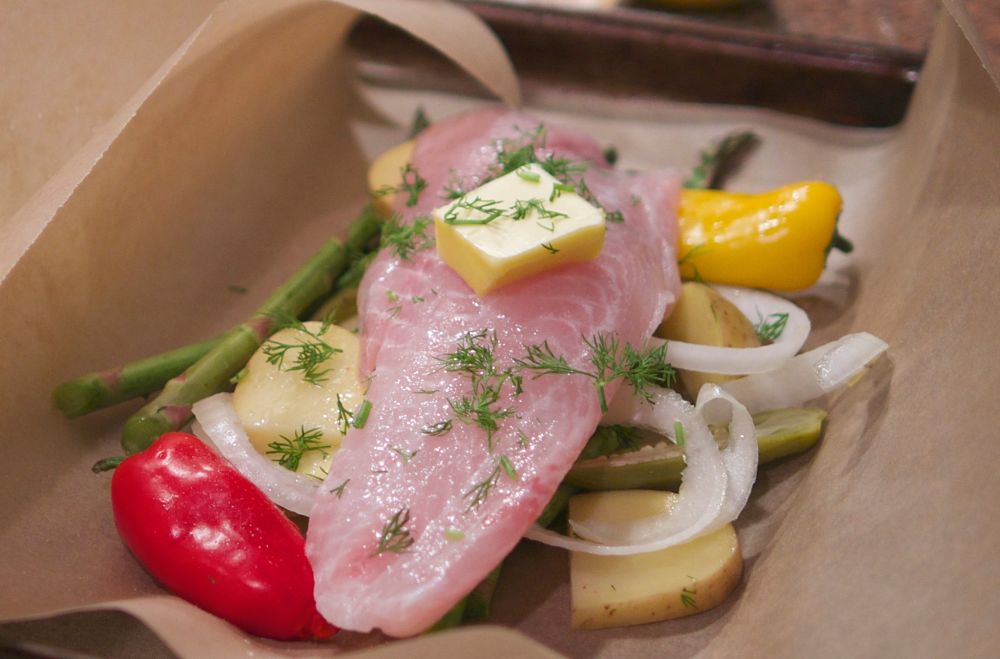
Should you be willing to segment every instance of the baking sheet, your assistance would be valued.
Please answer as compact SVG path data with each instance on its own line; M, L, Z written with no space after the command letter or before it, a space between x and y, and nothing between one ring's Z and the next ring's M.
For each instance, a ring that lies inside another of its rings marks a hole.
M988 656L996 649L999 575L993 555L1000 533L988 505L1000 492L991 467L1000 454L995 438L997 385L994 293L1000 134L998 92L953 21L943 18L909 118L898 131L842 129L753 110L537 96L542 115L585 128L618 147L625 166L692 163L698 148L733 126L752 126L764 134L764 146L734 185L752 190L807 177L827 178L842 188L848 203L843 226L859 247L854 255L835 260L823 286L801 300L818 318L816 342L854 329L872 331L891 342L891 360L837 403L821 447L811 455L767 473L739 528L749 562L740 595L715 612L678 622L586 633L570 631L562 556L527 543L512 558L498 594L497 621L571 656L797 656L890 654ZM49 409L48 392L62 379L215 333L243 316L323 238L339 230L363 201L366 158L400 139L417 102L435 117L479 101L439 94L354 88L352 70L338 46L354 11L322 2L229 4L201 27L99 134L8 223L0 247L0 311L10 322L0 349L0 497L1 619L11 620L94 606L120 608L140 617L180 656L313 654L377 645L382 639L342 633L329 645L278 644L253 639L160 591L123 549L115 534L107 500L108 476L92 476L89 464L115 451L123 408L68 424ZM476 40L427 33L512 98L516 93L501 54L484 31ZM451 8L436 6L396 18L430 31ZM362 3L389 13L402 3ZM232 293L231 283L247 287L247 296ZM461 34L482 28L470 21Z

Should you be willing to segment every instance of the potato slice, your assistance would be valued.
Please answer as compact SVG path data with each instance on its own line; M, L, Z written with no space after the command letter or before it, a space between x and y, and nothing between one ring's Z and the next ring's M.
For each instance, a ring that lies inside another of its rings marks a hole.
M323 324L315 321L303 324L330 346L339 350L321 364L317 372L326 371L316 384L304 380L302 371L290 370L300 348L291 348L285 356L283 367L268 363L264 349L267 343L252 356L234 392L233 405L252 443L259 452L266 454L272 442L294 441L296 434L305 431L318 431L315 448L302 453L297 472L324 479L326 469L343 436L340 430L338 399L348 412L354 412L365 398L359 370L359 340L355 334L337 325L329 325L324 333L318 334ZM317 339L296 329L288 328L275 333L268 342L298 345ZM280 455L268 455L277 461Z
M374 196L374 204L377 211L382 217L387 217L392 214L395 201L395 193L382 194L378 191L398 187L402 182L402 170L409 162L414 146L414 142L411 140L401 143L380 154L371 164L368 171L368 181L369 189Z
M662 338L718 347L754 347L762 345L754 327L739 309L710 286L697 282L685 282L682 287L681 295L671 314L662 322L655 334ZM680 380L690 397L696 397L702 385L706 383L719 384L739 376L734 376L679 370Z
M742 559L735 530L730 523L721 528L681 545L658 551L630 556L600 556L572 551L570 559L572 612L571 621L574 628L593 629L640 624L692 615L708 610L722 603L738 584L742 573ZM586 493L572 497L569 506L569 520L580 521L638 519L669 511L677 498L675 493L643 490Z

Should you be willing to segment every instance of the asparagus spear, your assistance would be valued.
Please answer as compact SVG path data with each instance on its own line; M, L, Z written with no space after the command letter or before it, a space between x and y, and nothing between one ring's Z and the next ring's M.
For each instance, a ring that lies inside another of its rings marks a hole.
M733 133L724 137L718 144L701 152L699 164L695 167L690 176L683 184L685 188L710 189L721 189L725 177L735 168L749 150L758 143L759 139L754 133L746 131Z
M133 454L146 448L163 433L180 428L190 420L192 404L222 390L276 328L278 316L298 316L326 292L347 264L347 249L339 240L330 240L297 272L271 295L250 319L227 333L222 341L183 373L167 382L162 392L130 418L123 429L122 446L127 454Z
M226 334L208 340L185 346L122 366L85 375L61 384L53 391L53 403L66 418L75 418L135 397L146 396L163 388L168 381L179 376L221 342ZM339 276L335 292L352 285L356 285L370 259L369 251L373 248L380 231L381 221L370 208L366 208L355 222L349 227L345 245L351 258L350 266ZM349 302L341 297L340 304Z
M145 396L162 388L167 381L179 375L218 344L224 336L220 336L179 348L118 367L85 375L61 384L53 391L53 401L58 410L67 418L75 418L89 413L136 397Z

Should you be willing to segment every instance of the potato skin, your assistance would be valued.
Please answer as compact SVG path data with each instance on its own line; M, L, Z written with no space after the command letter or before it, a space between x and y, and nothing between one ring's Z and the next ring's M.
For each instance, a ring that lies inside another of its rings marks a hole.
M414 142L410 140L396 145L379 155L371 164L368 171L368 181L369 189L373 196L373 203L378 213L385 218L392 214L395 201L395 193L381 194L377 191L399 186L402 182L402 170L409 162L414 146Z
M650 553L630 556L601 556L573 552L570 557L571 579L571 623L574 628L595 629L648 623L693 615L720 605L738 585L742 575L742 558L735 529L728 524L719 529L678 546ZM633 490L629 491L589 493L571 499L570 518L578 520L592 520L618 515L640 518L668 509L676 499L676 494L656 491Z
M711 287L699 282L685 282L682 287L681 295L671 314L664 319L655 334L662 338L710 346L743 348L760 346L761 342L752 323L739 309ZM679 370L679 378L690 397L695 397L703 384L708 383L720 384L737 376L724 375L692 371Z

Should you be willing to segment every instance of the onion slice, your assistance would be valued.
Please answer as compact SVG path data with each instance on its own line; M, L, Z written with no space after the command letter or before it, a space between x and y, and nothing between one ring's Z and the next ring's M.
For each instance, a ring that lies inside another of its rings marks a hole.
M621 388L604 420L605 423L622 423L651 429L676 439L675 424L680 422L684 435L683 447L687 464L683 473L679 497L669 513L633 522L574 524L572 529L581 539L561 535L538 526L531 527L525 537L574 551L604 555L628 555L655 551L683 543L720 527L736 518L745 505L756 475L757 459L756 438L752 418L738 401L715 385L705 385L700 393L697 405L693 407L672 390L652 389L653 405ZM721 452L708 427L706 416L716 421L730 420L731 436L729 446Z
M668 341L666 358L676 368L703 372L734 375L760 373L776 369L796 354L801 348L809 334L811 327L807 314L795 304L778 296L759 290L725 286L713 287L749 318L766 318L774 314L788 314L786 325L779 338L773 343L765 346L746 348L734 348L707 346L672 340ZM648 345L653 346L661 344L663 340L653 338Z
M771 372L754 374L724 383L722 387L742 403L752 414L762 411L795 407L830 393L853 382L863 374L866 367L887 350L889 344L865 331L848 335L795 357L780 368Z
M310 514L319 481L286 469L258 452L251 443L231 402L232 394L220 393L193 404L193 412L205 436L236 469L266 494L271 501L288 510L306 516Z

